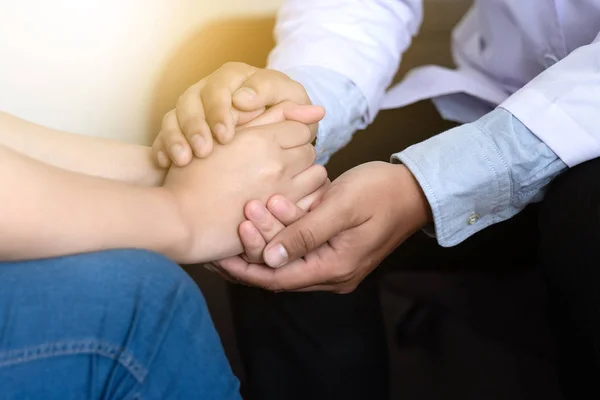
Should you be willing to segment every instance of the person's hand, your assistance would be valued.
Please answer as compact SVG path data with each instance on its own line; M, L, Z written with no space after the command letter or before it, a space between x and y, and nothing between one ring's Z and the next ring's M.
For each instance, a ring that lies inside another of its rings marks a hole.
M243 63L226 63L215 72L192 86L179 98L175 109L166 114L159 134L153 144L153 157L161 167L169 167L173 161L178 166L187 165L195 156L201 158L208 156L212 151L214 144L213 137L219 144L225 144L231 141L236 131L236 126L243 125L251 121L270 107L286 101L302 105L311 104L307 94L302 85L278 71L257 68ZM302 114L296 114L287 119L309 124L314 136L317 129L317 121L307 121Z
M378 162L371 162L351 169L331 183L318 206L295 222L290 222L302 214L291 202L274 207L268 203L269 210L278 221L291 223L271 240L264 252L264 258L268 265L244 262L239 259L229 259L219 265L232 280L273 291L308 291L319 290L346 293L353 291L364 278L391 252L417 230L431 221L430 208L424 195L416 180L405 166ZM251 223L254 218L249 214ZM259 225L255 220L254 226Z
M320 203L331 182L328 180L323 186L294 204L281 195L275 195L270 198L266 205L257 200L250 201L244 208L244 213L247 219L239 225L239 234L244 250L243 254L206 264L205 267L233 283L242 283L227 272L227 268L246 268L253 264L263 264L263 253L266 246L276 235L288 225L296 221ZM281 219L278 219L273 215L277 215Z
M256 199L266 202L271 195L278 193L296 201L315 191L324 184L327 178L325 168L314 164L315 152L310 142L312 135L307 125L296 122L282 122L242 129L231 143L225 146L215 145L212 157L196 160L184 168L172 167L167 175L164 186L173 196L189 228L189 241L182 243L181 252L186 254L183 261L178 257L179 262L199 263L219 259L241 253L243 249L237 233L237 227L244 220L243 207L249 200Z

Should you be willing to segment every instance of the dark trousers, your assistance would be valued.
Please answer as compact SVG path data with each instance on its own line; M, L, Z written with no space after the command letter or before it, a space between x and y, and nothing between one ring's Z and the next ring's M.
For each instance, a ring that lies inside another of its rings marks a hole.
M249 399L386 399L391 397L407 399L561 399L555 365L558 358L561 383L567 394L584 387L594 388L589 378L597 374L600 319L599 273L593 267L600 262L591 257L597 242L600 198L600 184L593 185L594 177L600 175L600 164L593 162L569 171L554 184L543 206L531 206L513 219L491 227L453 248L442 248L432 239L419 232L397 249L350 295L337 295L326 293L274 294L247 287L231 287L231 295L240 351L247 376L243 394ZM554 335L548 320L558 336L559 350L557 357ZM431 113L431 107L421 105L424 114ZM548 281L549 293L540 274Z

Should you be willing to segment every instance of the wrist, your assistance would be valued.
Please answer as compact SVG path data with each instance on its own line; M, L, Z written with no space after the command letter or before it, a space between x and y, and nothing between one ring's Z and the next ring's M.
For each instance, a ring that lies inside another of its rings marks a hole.
M163 185L168 169L159 167L152 158L152 151L150 147L142 146L138 146L135 151L136 151L135 155L133 158L138 175L136 179L135 178L136 183L144 186L159 187Z
M145 204L149 205L149 213L148 217L151 221L150 226L144 227L144 230L152 230L149 235L143 234L141 235L147 237L147 241L142 247L165 255L177 262L190 262L191 244L192 232L189 225L186 221L179 203L171 191L163 187L146 189L148 193L145 200Z
M402 192L400 195L403 201L398 203L403 207L408 221L415 231L423 228L433 222L432 209L422 188L417 180L410 170L404 164L390 164L396 171L400 185L398 186Z

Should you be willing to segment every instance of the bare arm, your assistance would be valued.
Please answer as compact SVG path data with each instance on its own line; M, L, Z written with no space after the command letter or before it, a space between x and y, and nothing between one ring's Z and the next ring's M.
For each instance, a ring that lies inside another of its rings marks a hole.
M325 172L313 168L314 154L310 141L312 136L308 127L299 123L284 122L260 127L248 128L232 144L221 146L209 159L197 160L191 167L170 169L162 187L150 187L139 184L135 174L109 176L110 165L121 165L122 152L116 155L109 154L110 145L99 154L93 147L88 149L94 157L90 160L85 153L80 155L84 168L80 168L71 160L78 160L77 154L64 153L70 161L61 168L39 160L58 160L52 153L45 153L54 145L43 146L33 139L30 147L22 147L23 151L33 151L38 160L0 144L0 260L33 259L118 248L142 248L162 253L179 262L202 262L236 254L241 250L236 228L243 221L242 207L250 198L265 198L276 191L297 200L319 188L326 179ZM74 145L78 150L85 151L87 146Z
M156 251L177 258L176 249L181 243L185 243L186 235L179 210L168 192L162 188L144 187L86 175L47 165L0 145L0 202L3 211L0 215L0 260L31 259L115 248L143 248ZM94 167L94 163L88 163L85 167Z
M149 147L116 141L73 134L50 129L18 118L0 111L0 145L19 153L47 164L67 170L93 176L149 186L160 186L164 179L166 171L155 166L151 157L151 151Z

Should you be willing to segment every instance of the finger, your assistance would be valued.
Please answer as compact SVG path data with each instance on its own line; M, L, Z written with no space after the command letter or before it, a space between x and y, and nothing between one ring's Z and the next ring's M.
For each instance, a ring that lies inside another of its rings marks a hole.
M285 111L285 116L286 120L296 121L301 122L308 125L311 133L311 142L315 140L318 130L318 122L324 118L325 114L325 108L318 106L306 106L296 105L293 107L288 107Z
M293 177L293 182L294 186L302 190L302 197L314 192L320 188L326 183L327 179L327 172L326 168L321 165L316 164L312 163L310 167L302 171ZM314 153L314 146L312 150Z
M315 105L301 105L294 103L289 102L284 104L283 108L286 120L292 120L308 124L316 123L323 119L325 115L325 110L323 107Z
M298 104L310 104L310 100L304 87L299 83L293 80L283 73L273 70L265 69L261 69L252 74L243 84L241 88L233 94L233 103L236 108L247 111L263 107L273 106L284 101L291 101Z
M206 120L203 104L200 97L200 91L204 87L207 77L191 87L178 99L176 109L177 120L182 131L196 156L202 158L207 156L212 152L213 144L212 134Z
M329 192L325 194L322 204L302 218L281 231L266 247L263 257L269 266L276 267L303 256L322 245L339 233L354 226L358 223L351 218L351 203L346 199L341 199Z
M325 113L324 109L320 106L304 105L299 105L295 103L285 102L269 108L264 114L259 116L255 119L245 124L243 127L248 127L272 124L284 121L294 121L309 125L313 125L320 121L324 117ZM311 134L315 134L317 129L311 129ZM315 138L312 135L311 141Z
M163 141L163 137L159 134L155 139L152 145L152 157L154 161L155 159L157 163L161 168L166 168L170 167L171 163L171 159L167 155L166 148Z
M329 179L326 179L325 183L319 189L312 193L299 200L296 204L299 208L307 212L314 209L316 205L320 203L323 197L329 188L329 186L331 183Z
M279 268L271 268L262 264L246 264L238 262L230 263L224 268L234 279L244 282L249 285L258 287L275 292L300 290L317 285L325 285L335 282L335 271L340 262L334 250L329 245L324 245L305 259L299 259L291 262Z
M277 124L273 124L275 137L275 141L284 149L288 149L306 144L312 143L314 136L310 128L305 124L293 121L288 121Z
M257 263L263 263L262 254L267 243L287 225L291 224L306 214L306 211L301 208L303 205L307 211L312 203L323 196L326 186L321 183L317 184L320 188L299 201L300 206L295 205L284 197L280 195L276 195L270 198L266 208L260 201L252 201L247 204L245 208L245 214L248 220L243 222L240 226L240 237L245 249L246 261ZM326 172L318 172L323 175L326 181ZM320 166L315 166L315 170L324 168ZM309 174L300 174L304 176Z
M239 234L244 250L244 261L251 263L258 263L262 262L262 253L267 243L257 228L252 221L247 220L241 223L239 227Z
M161 129L159 136L162 138L167 154L176 165L181 167L186 165L192 160L192 151L189 144L180 129L175 110L170 110L163 118Z
M288 149L286 150L284 155L285 159L285 168L287 173L294 177L296 177L304 171L308 170L314 163L316 159L316 152L314 147L310 144L305 144L305 145ZM303 190L305 191L298 191L299 196L291 200L298 200L306 195L309 191ZM295 185L295 189L302 189L299 185ZM325 181L322 178L321 184ZM318 186L313 189L318 189Z
M226 63L208 78L205 86L200 93L200 97L203 104L207 122L215 138L222 144L228 143L234 136L235 125L232 111L233 109L232 96L233 92L239 89L246 79L252 75L258 68L242 63ZM251 109L243 109L243 111L251 111L261 108L261 106Z
M272 215L276 219L286 226L295 222L305 215L307 212L281 195L274 195L267 203L267 209Z
M266 110L265 108L261 108L253 111L241 111L234 108L234 121L238 121L236 123L237 126L236 129L240 129L264 113Z
M249 202L244 209L245 215L257 230L265 241L265 245L263 245L262 250L264 250L264 246L278 233L285 227L281 222L274 217L260 201L253 200ZM262 260L262 253L260 258Z

